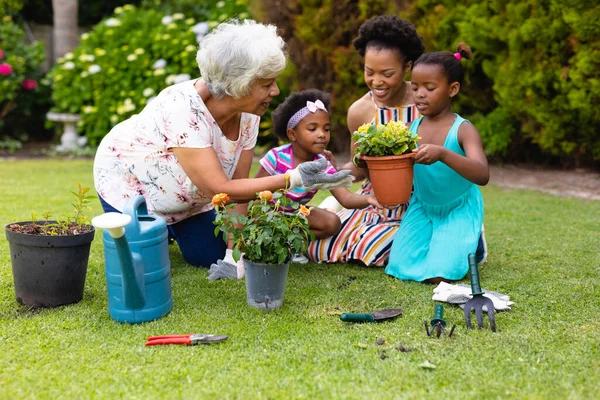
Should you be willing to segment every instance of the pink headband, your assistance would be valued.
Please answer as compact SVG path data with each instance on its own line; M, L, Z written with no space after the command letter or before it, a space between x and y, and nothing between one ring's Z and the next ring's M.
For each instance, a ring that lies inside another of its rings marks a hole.
M292 129L296 127L302 119L310 113L315 113L319 109L325 111L327 114L328 112L321 100L318 99L314 102L308 100L306 106L297 111L289 120L287 126L288 129Z
M454 53L454 57L458 60L460 61L462 58L461 54L459 53Z

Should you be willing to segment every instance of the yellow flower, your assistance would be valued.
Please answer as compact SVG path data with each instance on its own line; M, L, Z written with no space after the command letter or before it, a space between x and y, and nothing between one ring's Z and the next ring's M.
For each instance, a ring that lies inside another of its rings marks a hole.
M106 50L105 50L101 48L96 48L95 47L94 52L97 56L104 56L106 54Z
M212 205L215 207L224 206L225 204L229 199L228 195L225 193L218 193L213 196L212 201Z

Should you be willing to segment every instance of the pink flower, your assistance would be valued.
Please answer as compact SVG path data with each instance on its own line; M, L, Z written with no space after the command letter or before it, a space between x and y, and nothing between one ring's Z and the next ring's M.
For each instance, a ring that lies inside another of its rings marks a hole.
M22 87L26 90L34 90L38 85L38 84L35 80L31 79L24 79L22 83Z
M4 52L1 48L0 50L0 59L3 59L4 57Z
M11 74L13 70L10 64L6 63L2 63L1 65L0 63L0 75L9 75Z

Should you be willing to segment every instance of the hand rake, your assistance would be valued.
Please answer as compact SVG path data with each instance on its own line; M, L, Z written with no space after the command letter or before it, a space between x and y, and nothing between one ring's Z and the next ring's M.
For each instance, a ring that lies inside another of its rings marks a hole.
M465 303L463 308L467 328L472 328L471 321L471 310L474 309L479 329L484 327L483 318L483 307L486 306L491 330L496 333L495 316L495 308L491 299L484 296L480 286L479 275L475 254L471 252L468 256L470 278L472 291L472 298Z

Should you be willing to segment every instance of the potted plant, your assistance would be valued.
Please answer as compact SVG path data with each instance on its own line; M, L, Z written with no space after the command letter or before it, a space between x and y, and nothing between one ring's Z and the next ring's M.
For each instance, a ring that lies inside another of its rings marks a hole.
M31 221L9 223L5 227L6 236L9 243L16 299L19 303L32 307L54 307L78 302L82 299L90 248L95 231L83 212L91 210L87 205L94 196L87 193L91 190L78 184L78 191L73 193L77 198L73 204L75 216L52 221L50 212L44 213L43 220L38 220L33 213Z
M360 156L366 163L369 171L369 178L372 184L375 196L382 205L390 207L399 205L410 200L413 178L414 157L412 152L417 146L420 137L415 133L411 133L406 125L402 121L376 125L370 124L365 124L359 127L352 137L355 143L355 154Z
M308 208L293 201L285 196L285 189L274 192L266 191L258 193L256 199L248 203L247 216L233 211L236 203L226 204L229 199L227 194L221 193L214 196L212 202L216 211L215 226L215 236L222 232L228 239L233 241L233 256L236 261L243 255L248 306L269 310L281 307L291 257L293 253L306 251L309 241L315 238L309 227L307 216L311 213Z

